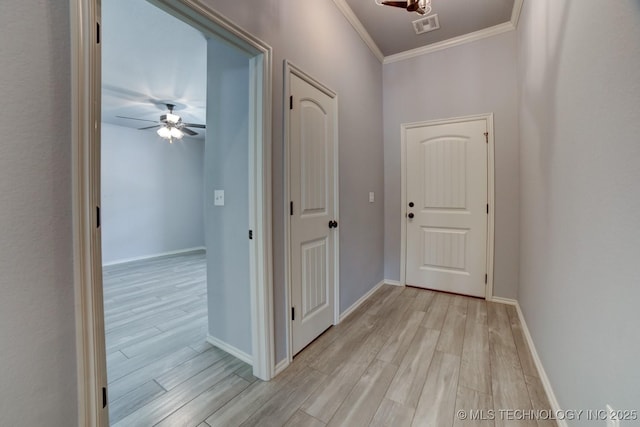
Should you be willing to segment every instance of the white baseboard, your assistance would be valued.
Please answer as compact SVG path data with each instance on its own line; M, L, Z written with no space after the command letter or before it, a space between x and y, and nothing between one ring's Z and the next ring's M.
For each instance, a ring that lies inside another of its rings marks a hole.
M487 300L489 300L489 301L508 305L519 306L517 301L518 300L499 297L493 297Z
M536 366L540 380L546 392L552 410L555 414L562 410L558 402L548 377L540 359L531 336L519 303L515 300L515 305L525 338L529 347L534 363ZM556 420L559 427L568 427L567 421L563 419Z
M401 281L392 280L388 279L385 279L384 282L385 284L393 286L405 286L399 282Z
M517 300L498 297L493 297L489 301L515 306L522 328L524 336L532 355L533 360L538 372L538 375L547 395L552 410L556 413L562 410L558 402L548 377L540 359L531 336L526 322L520 306ZM567 420L556 420L559 427L568 427Z
M224 351L248 364L253 366L253 357L241 350L209 334L208 334L206 338L207 342Z
M283 371L288 367L290 363L288 359L286 358L284 359L278 363L276 365L274 369L274 373L272 377L275 377Z
M181 254L185 254L206 251L206 247L202 246L200 247L195 247L160 253L156 254L148 255L117 260L103 263L103 267L111 266L145 260L149 260L154 259L167 257Z
M384 280L377 284L368 292L359 299L354 303L347 309L342 313L341 313L339 318L339 322L342 322L346 318L354 311L372 295L376 291L385 284Z

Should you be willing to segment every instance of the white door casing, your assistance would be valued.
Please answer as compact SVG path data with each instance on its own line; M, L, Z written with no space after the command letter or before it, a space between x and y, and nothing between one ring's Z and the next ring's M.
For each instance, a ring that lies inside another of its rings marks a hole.
M488 129L487 119L471 119L465 121L409 127L405 131L405 196L404 200L406 236L405 282L409 285L480 297L486 297L488 230Z
M288 178L290 199L289 230L290 302L291 306L290 329L290 357L296 354L334 323L336 295L335 289L336 279L337 229L330 226L330 222L337 221L337 165L335 161L337 152L336 123L337 104L335 94L306 75L288 64L289 94L289 171Z

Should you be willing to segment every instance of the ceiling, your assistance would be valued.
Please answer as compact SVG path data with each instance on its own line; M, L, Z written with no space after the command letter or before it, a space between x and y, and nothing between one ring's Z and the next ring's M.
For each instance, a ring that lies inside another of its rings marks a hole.
M102 122L133 128L148 126L154 123L116 118L118 115L147 120L159 120L159 116L166 112L165 102L176 104L175 113L181 116L185 123L206 123L206 100L207 42L203 34L144 0L102 0ZM204 133L203 129L193 129L202 137ZM156 132L152 129L143 132Z
M416 13L412 13L400 8L379 5L373 0L334 0L347 16L351 11L362 25L381 53L385 57L414 49L439 43L510 22L515 7L516 15L523 1L519 0L432 0L432 10L427 16L437 14L439 20L440 28L434 31L417 35L411 22L422 17Z

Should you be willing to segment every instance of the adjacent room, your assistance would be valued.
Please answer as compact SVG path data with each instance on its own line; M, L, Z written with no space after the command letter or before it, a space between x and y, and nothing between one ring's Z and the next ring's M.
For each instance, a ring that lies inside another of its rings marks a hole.
M248 58L215 37L208 36L144 0L106 0L102 2L103 31L102 54L101 197L103 284L110 425L133 425L146 419L138 411L200 372L235 372L253 381L251 362L249 276L249 244L236 236L240 229L244 235L249 226L248 73Z

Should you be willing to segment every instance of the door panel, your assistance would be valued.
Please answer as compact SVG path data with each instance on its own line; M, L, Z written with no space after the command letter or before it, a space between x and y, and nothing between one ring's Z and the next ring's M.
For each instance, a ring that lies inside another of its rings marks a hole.
M465 122L411 128L406 131L407 226L406 231L406 282L410 285L475 296L485 296L487 228L487 145L485 140L486 124L485 119Z
M294 211L290 218L291 302L295 314L291 322L293 355L298 352L334 323L334 279L335 229L329 227L329 222L336 219L334 187L335 182L334 157L337 142L334 134L335 124L335 99L293 73L289 76L292 99L290 114L290 193Z

